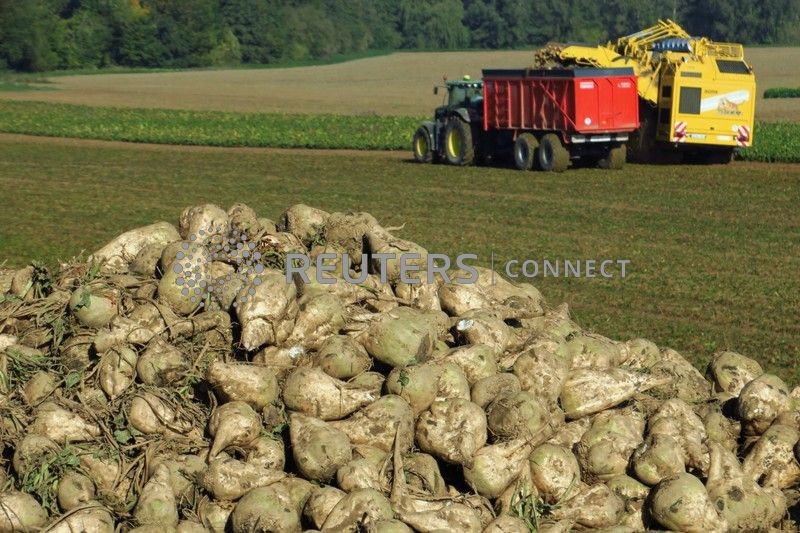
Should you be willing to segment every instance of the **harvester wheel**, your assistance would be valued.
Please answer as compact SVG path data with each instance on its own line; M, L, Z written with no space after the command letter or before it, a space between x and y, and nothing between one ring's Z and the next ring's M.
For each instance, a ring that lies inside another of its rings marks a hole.
M473 143L471 126L459 118L451 118L447 125L445 132L445 155L448 163L460 166L469 165L473 163L475 158L475 148Z
M728 164L732 161L733 157L733 149L722 149L720 150L711 150L704 154L704 162L707 164Z
M659 152L656 147L657 121L657 109L650 107L647 103L640 102L639 110L640 124L640 128L630 133L630 138L627 144L628 148L627 154L629 162L644 163L650 163L657 162L658 158L663 156L663 151Z
M622 169L626 160L626 154L627 152L625 144L611 149L606 156L599 160L598 164L599 168L617 170Z
M563 145L558 135L550 133L543 136L539 144L539 148L537 151L537 158L539 169L547 171L562 172L568 168L570 160L570 156L569 152Z
M532 170L536 156L536 151L539 146L537 139L530 133L522 133L516 140L514 148L514 159L517 168L521 170Z
M420 126L416 131L413 137L412 145L412 149L415 161L422 163L431 163L433 160L433 153L431 143L431 139L427 129L423 126Z

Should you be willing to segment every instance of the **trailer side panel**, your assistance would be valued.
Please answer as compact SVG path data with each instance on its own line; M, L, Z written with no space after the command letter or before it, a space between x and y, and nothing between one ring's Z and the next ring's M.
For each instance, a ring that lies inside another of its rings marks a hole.
M562 69L558 70L484 70L484 118L483 127L485 131L506 129L561 132L565 139L572 135L587 135L630 132L638 128L638 99L636 78L630 69Z

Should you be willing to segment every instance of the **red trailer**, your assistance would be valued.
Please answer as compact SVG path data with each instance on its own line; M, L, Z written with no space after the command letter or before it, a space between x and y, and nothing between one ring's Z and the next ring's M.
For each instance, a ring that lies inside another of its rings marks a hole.
M568 69L484 70L482 83L467 79L447 83L449 102L436 110L433 121L423 123L415 133L413 148L415 158L421 162L445 161L457 165L471 164L476 160L490 160L505 152L512 152L517 168L563 171L574 161L610 168L620 168L625 162L625 144L630 133L639 129L637 78L631 68L576 68Z
M523 70L483 70L483 129L486 133L509 131L514 142L515 162L519 168L529 169L536 165L547 170L565 170L571 159L589 158L607 167L620 167L625 161L625 144L630 133L639 128L637 78L631 69L586 69Z

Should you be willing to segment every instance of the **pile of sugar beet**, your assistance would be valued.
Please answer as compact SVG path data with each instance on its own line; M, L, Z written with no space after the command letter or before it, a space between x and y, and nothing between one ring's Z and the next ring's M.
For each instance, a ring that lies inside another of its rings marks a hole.
M185 209L177 227L163 221L124 233L90 256L49 269L40 264L0 273L0 533L24 531L251 532L259 531L476 532L681 530L722 531L793 529L800 477L800 393L747 357L728 351L715 354L704 376L677 352L642 339L619 342L582 329L571 319L566 305L548 306L533 285L512 283L480 267L474 284L466 270L428 282L426 272L406 272L423 283L401 278L399 254L418 253L421 259L406 264L426 268L425 249L398 237L367 213L329 213L303 205L292 205L276 222L260 217L246 204L224 209L208 204ZM287 281L285 263L290 252L312 257L307 274ZM366 274L359 284L344 280L345 270L354 278Z

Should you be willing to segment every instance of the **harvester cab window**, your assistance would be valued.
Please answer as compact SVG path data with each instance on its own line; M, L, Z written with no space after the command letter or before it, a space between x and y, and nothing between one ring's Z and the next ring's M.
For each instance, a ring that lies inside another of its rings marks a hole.
M721 73L736 74L749 74L751 71L747 64L745 62L736 60L725 60L717 59L716 61L718 69Z

